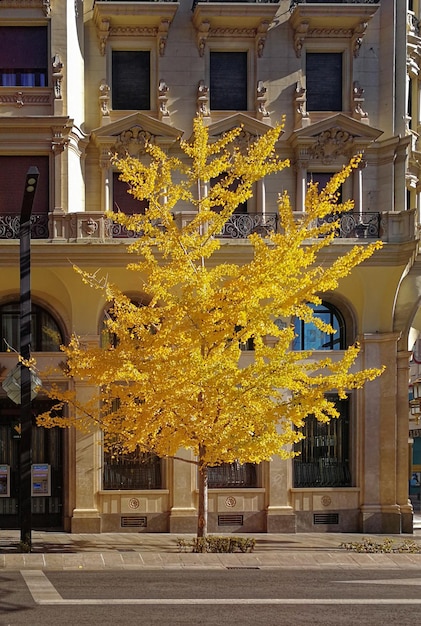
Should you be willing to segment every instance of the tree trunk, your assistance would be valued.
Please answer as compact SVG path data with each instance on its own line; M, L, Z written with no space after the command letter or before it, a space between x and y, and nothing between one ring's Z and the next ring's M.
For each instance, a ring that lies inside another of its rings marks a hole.
M208 468L206 464L204 464L205 446L199 446L199 473L198 496L198 516L197 537L206 537L208 528Z

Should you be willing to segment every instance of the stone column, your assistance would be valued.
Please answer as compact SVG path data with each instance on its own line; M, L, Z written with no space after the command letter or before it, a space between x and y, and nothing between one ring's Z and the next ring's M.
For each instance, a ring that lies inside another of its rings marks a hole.
M291 503L292 469L292 460L282 460L278 455L268 465L268 479L265 483L267 503L267 533L296 533L296 517Z
M96 496L100 486L101 453L102 455L101 436L99 432L87 434L76 430L75 445L75 470L76 474L75 481L75 506L71 521L71 533L96 533L101 532L101 519L96 500ZM84 383L77 383L77 400L83 404L97 390Z
M359 437L361 454L360 461L359 485L361 489L361 531L373 533L401 533L401 513L397 498L396 478L398 469L397 457L400 443L396 439L398 434L397 423L397 343L399 336L394 333L365 334L362 343L361 365L365 368L378 367L385 364L386 369L382 376L371 382L367 383L359 395L361 400L358 404L360 433Z
M296 197L295 210L302 213L305 212L305 200L307 188L307 170L305 164L299 161L296 165Z
M403 351L397 353L397 374L398 378L397 383L397 432L396 436L397 444L397 472L396 476L397 490L397 503L399 504L401 513L401 532L413 534L413 510L408 496L410 445L408 440L409 430L409 411L408 396L409 362L411 352L407 351Z
M169 476L171 504L169 523L169 533L196 533L197 527L197 509L194 501L195 491L197 484L197 465L190 462L194 459L191 451L181 450L176 455L181 459L186 459L185 461L181 460L174 460L172 470L169 471Z

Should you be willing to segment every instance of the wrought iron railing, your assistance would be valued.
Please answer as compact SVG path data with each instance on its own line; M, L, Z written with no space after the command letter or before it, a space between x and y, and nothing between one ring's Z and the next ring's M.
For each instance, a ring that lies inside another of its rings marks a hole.
M348 463L339 461L335 459L319 459L319 461L309 462L301 462L299 458L294 459L294 487L299 488L339 487L346 487L351 486L351 476Z
M138 490L161 489L161 473L160 460L149 463L141 463L137 464L130 462L123 462L116 464L112 464L104 463L103 480L103 488L106 490Z
M278 214L262 214L258 213L254 214L246 214L233 214L224 225L222 230L217 236L218 238L239 239L247 238L250 234L255 233L265 236L271 232L277 230Z
M232 463L227 463L217 466L208 468L208 488L252 488L257 486L256 468L254 464L250 463L241 464L237 462Z
M336 236L342 238L380 238L381 230L381 217L379 212L364 212L360 213L350 212L338 216L334 214L318 220L318 226L325 222L332 222L339 219L339 226Z
M12 214L0 216L0 239L18 239L20 232L20 214ZM49 237L48 220L48 215L43 214L39 215L31 215L31 239L46 239Z

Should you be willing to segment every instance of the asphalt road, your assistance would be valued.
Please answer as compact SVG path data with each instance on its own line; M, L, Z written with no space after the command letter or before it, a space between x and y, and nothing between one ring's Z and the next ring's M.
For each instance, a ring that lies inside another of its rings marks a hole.
M0 577L0 626L71 626L152 625L169 626L183 624L203 626L242 625L310 625L331 626L365 624L376 626L409 626L417 623L421 610L421 572L413 569L341 570L328 569L307 571L263 568L253 569L214 570L210 569L164 571L159 569L124 571L56 571L27 570L3 573Z

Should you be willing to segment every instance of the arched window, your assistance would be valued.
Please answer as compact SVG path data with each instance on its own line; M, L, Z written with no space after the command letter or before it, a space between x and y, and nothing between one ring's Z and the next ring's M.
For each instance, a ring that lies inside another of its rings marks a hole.
M324 322L331 325L336 332L332 334L327 333L317 328L313 322L305 322L297 317L294 321L295 338L293 342L293 350L341 350L345 349L345 324L343 316L336 307L323 301L320 305L310 305L314 312L315 317L319 318Z
M40 306L32 303L31 344L31 351L58 352L63 342L63 335L57 323L50 313ZM11 302L0 306L1 347L0 345L0 351L5 352L9 347L18 351L20 346L20 302Z

